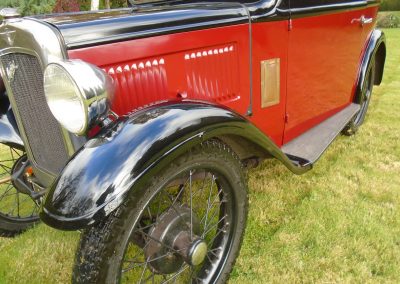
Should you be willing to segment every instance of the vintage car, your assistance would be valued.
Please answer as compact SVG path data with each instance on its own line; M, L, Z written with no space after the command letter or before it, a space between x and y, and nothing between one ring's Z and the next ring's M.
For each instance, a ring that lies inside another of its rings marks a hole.
M21 18L14 10L3 10L0 28L0 62L5 91L1 96L0 134L2 166L0 205L0 233L10 236L20 233L41 220L50 226L63 230L82 230L73 273L73 283L100 283L131 282L224 283L229 276L239 252L245 228L248 206L245 168L257 165L261 159L277 159L296 175L308 172L339 133L353 135L364 121L373 86L381 84L386 54L384 34L375 28L379 0L247 0L212 2L175 0L167 1L131 1L131 7L114 10Z

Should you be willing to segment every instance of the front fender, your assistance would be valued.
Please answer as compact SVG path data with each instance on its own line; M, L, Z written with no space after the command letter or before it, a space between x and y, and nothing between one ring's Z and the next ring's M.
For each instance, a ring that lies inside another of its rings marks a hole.
M42 220L49 225L61 229L79 229L91 224L105 217L122 203L130 191L143 186L159 171L168 165L172 160L186 152L195 145L205 140L222 135L231 134L243 137L258 145L267 152L278 158L294 171L307 171L309 167L295 166L269 138L243 117L226 108L199 102L181 102L177 103L166 103L144 109L122 119L95 138L88 141L82 149L72 158L51 187L44 203L41 213Z

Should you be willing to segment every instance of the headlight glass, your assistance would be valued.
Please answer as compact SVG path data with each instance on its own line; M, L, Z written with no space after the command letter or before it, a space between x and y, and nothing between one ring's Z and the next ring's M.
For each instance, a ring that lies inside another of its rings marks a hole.
M50 63L46 68L44 74L44 89L47 102L50 109L54 116L62 126L72 133L79 135L85 135L89 129L96 125L107 117L110 105L114 94L115 88L112 78L101 69L94 65L76 59L74 60L66 60Z
M83 99L80 93L80 91L76 84L69 74L62 66L55 64L50 64L46 69L44 75L44 89L48 106L55 117L65 129L73 133L80 134L86 130L87 118Z

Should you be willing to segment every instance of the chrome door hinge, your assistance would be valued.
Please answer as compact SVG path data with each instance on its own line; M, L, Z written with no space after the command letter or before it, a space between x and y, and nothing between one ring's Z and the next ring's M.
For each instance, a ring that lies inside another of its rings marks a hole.
M289 19L288 24L288 31L291 31L293 27L292 20L293 19Z

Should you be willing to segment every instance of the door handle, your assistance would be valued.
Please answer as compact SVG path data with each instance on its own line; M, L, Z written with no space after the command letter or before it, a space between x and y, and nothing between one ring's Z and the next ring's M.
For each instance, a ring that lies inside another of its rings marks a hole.
M373 22L373 18L368 18L363 15L360 18L354 19L350 22L353 24L354 23L359 23L362 28L365 25L374 23Z

